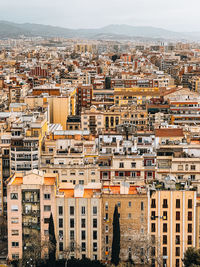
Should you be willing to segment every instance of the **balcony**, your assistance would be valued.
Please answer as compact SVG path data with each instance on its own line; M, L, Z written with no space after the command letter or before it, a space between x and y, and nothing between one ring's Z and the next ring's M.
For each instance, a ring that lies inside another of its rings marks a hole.
M16 161L31 161L31 158L16 158ZM15 160L14 158L13 160ZM12 159L12 158L11 157L11 159Z
M38 215L36 216L40 215L40 210L27 210L23 209L22 215Z
M22 225L24 227L26 227L37 230L40 230L40 223L27 222L23 222Z
M68 150L66 149L58 149L57 152L57 154L68 154Z
M150 170L154 170L156 166L155 165L151 165L147 166L148 165L144 166L144 168Z
M22 202L27 203L38 203L41 201L39 200L41 199L32 197L30 198L24 198L23 196L22 201Z
M38 148L34 147L11 147L11 151L21 152L25 152L28 151L29 152L34 151L38 151Z

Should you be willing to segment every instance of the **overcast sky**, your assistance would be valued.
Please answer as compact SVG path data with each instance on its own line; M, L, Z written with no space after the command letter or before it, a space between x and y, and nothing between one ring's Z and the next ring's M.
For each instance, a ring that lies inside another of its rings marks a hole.
M95 28L105 26L111 24L127 24L135 26L154 26L179 31L200 31L200 18L199 14L200 8L200 0L116 0L0 0L0 20L4 20L22 23L25 22L37 23L74 28Z

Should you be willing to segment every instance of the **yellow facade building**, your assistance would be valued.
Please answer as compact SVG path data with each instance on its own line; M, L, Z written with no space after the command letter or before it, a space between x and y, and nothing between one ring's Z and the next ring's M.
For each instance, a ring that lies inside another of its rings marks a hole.
M135 104L139 105L146 104L146 101L150 100L152 98L159 98L160 96L160 92L159 88L155 87L151 88L145 88L134 87L130 88L114 88L114 104L119 106L126 105Z

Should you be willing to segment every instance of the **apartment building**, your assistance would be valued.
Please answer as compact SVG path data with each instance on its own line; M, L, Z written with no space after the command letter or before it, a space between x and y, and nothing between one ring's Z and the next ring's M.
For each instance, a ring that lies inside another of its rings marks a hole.
M39 164L39 160L42 143L42 141L47 132L47 117L46 113L34 112L36 113L28 114L28 113L23 115L12 123L11 124L11 145L10 147L11 151L10 156L10 160L11 172L14 173L14 171L24 171L29 170L38 169Z
M159 88L154 87L152 88L145 88L133 87L131 88L114 88L114 104L121 106L124 105L136 104L139 105L144 105L149 102L151 98L159 98L161 93L159 89Z
M34 110L34 109L39 107L45 109L47 109L47 118L49 122L50 123L61 124L63 128L63 130L66 130L66 127L67 117L71 115L75 115L76 109L76 95L75 97L76 90L72 88L72 89L67 90L66 88L63 88L63 93L61 96L60 93L57 95L48 94L50 93L41 92L35 95L25 97L25 102L28 106L30 109ZM58 91L60 90L62 89L58 89Z
M48 224L51 212L55 222L56 214L56 200L55 196L57 179L57 174L44 174L39 171L35 170L29 172L24 175L21 173L16 173L9 179L7 187L7 193L8 205L7 209L8 213L8 257L10 260L21 259L24 251L30 245L30 238L31 234L38 234L41 236L41 240L45 240L46 237L48 237Z
M57 236L59 237L58 256L60 258L66 258L65 250L69 251L69 257L86 258L84 257L90 258L96 260L101 259L102 249L101 243L102 235L101 223L102 217L101 206L102 204L100 190L101 192L101 184L86 185L66 186L63 182L59 189L59 193L57 197Z
M190 190L164 190L160 190L150 191L148 203L149 207L149 214L150 218L148 226L149 232L153 240L158 240L158 244L153 251L155 258L160 254L163 260L163 265L169 267L175 266L176 267L182 266L182 260L184 256L184 252L190 247L195 247L197 240L197 235L196 230L198 222L196 220L197 216L196 211L196 204L197 200L196 195L196 191ZM153 265L157 267L156 261L153 261Z
M82 108L88 108L90 107L93 95L93 86L91 85L80 85L77 87L76 94L76 114L79 115L81 114Z
M87 131L61 131L57 130L49 138L45 138L42 152L41 157L41 162L40 166L41 170L47 172L51 172L58 173L59 177L59 181L64 183L81 184L85 184L99 182L99 178L97 161L96 159L98 155L95 143L93 139L90 139L89 132Z

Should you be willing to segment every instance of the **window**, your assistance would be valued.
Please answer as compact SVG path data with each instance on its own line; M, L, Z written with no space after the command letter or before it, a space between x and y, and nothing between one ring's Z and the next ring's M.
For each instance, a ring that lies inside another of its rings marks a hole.
M83 207L82 205L81 210L81 215L85 215L86 210L84 205Z
M74 233L74 230L71 230L70 233L70 240L74 240L74 235L75 237Z
M151 220L155 220L155 211L152 211L151 214Z
M105 243L108 244L109 242L109 236L107 234L105 237Z
M97 231L93 231L93 240L97 240Z
M12 254L12 259L14 260L18 260L19 258L19 253L14 253L16 254Z
M86 239L86 232L85 231L81 231L81 239L84 240Z
M175 242L178 246L180 243L180 235L176 235L176 239Z
M178 259L176 259L176 267L180 267L180 260Z
M96 252L97 250L97 243L95 241L93 244L93 252Z
M153 199L151 201L151 208L156 208L156 201L157 200Z
M63 240L63 230L59 230L59 239L62 240ZM46 231L48 231L47 229Z
M196 168L196 166L195 165L191 165L191 170L195 170Z
M190 175L191 180L195 180L195 177L197 176L193 175Z
M105 213L105 219L107 222L108 218L108 213Z
M74 228L74 219L70 219L70 228Z
M192 233L192 224L188 224L188 233Z
M59 251L63 251L63 242L59 242Z
M93 206L93 215L97 215L97 206Z
M146 166L152 166L152 160L146 160L145 165Z
M45 205L44 207L44 211L51 211L51 206L49 205Z
M59 215L63 215L63 206L59 206L58 209Z
M147 172L147 177L152 177L153 175L153 173L151 172Z
M47 223L45 224L49 223L49 218L44 218L44 223Z
M176 213L176 220L180 220L180 212L178 210Z
M183 165L178 165L178 170L183 170Z
M192 199L188 199L188 208L192 208Z
M59 228L62 228L63 226L63 219L59 219Z
M44 230L44 235L47 236L49 235L49 231L48 230Z
M128 213L128 217L130 220L131 216L131 213Z
M97 228L97 219L93 219L93 228Z
M188 212L188 221L192 221L192 212Z
M167 199L163 199L163 208L168 208L168 203Z
M166 245L167 243L167 235L163 235L163 245Z
M50 164L50 160L48 158L46 161L46 164Z
M105 232L108 232L109 230L109 228L107 224L105 227Z
M163 247L163 256L167 256L167 247Z
M11 207L11 211L18 211L18 206L16 205L12 205Z
M105 210L108 211L108 202L106 202L105 205Z
M163 223L163 232L167 232L167 224L165 223Z
M145 210L144 209L144 204L145 203L141 202L141 211Z
M180 199L176 199L176 208L180 208Z
M155 223L152 223L151 226L151 232L156 232L156 227Z
M18 236L19 234L19 230L12 230L11 233L12 236Z
M155 254L155 247L152 247L151 250L151 256L155 256L156 252Z
M167 220L167 214L168 216L167 212L168 211L163 211L163 220Z
M86 227L86 220L85 219L81 219L81 227L84 228Z
M176 256L180 256L180 247L176 247Z
M74 206L70 206L70 215L74 215Z
M13 200L17 200L18 198L18 193L11 193L10 198Z
M19 247L19 242L12 242L12 247Z
M117 205L119 207L121 207L121 202L118 202Z
M122 162L119 163L119 168L124 168L124 163Z
M79 184L85 185L84 184L84 180L79 180Z
M81 244L81 251L84 252L86 251L86 244L87 243L83 242Z
M128 206L131 207L131 202L130 203L129 201Z
M132 168L136 168L136 162L132 162L131 165Z
M179 233L180 233L180 224L176 224L176 232Z
M50 194L44 194L44 199L46 200L50 200Z
M187 240L188 245L192 245L192 236L190 234L188 237L188 242Z

